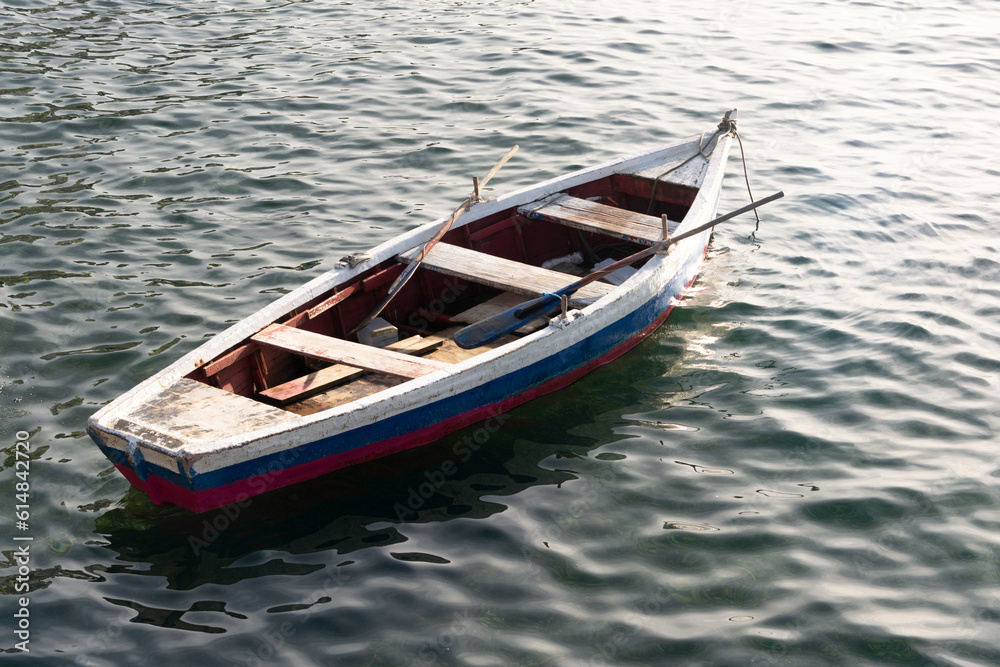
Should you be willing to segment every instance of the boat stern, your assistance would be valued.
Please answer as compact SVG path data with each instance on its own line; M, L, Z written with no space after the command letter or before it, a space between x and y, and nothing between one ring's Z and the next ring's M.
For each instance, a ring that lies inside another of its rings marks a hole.
M201 489L194 465L213 445L228 442L247 442L251 433L274 425L299 419L296 415L187 378L181 378L129 408L125 401L116 409L99 412L88 421L88 433L102 451L132 485L148 494L156 504L173 503L200 512L226 503L201 498L208 489Z

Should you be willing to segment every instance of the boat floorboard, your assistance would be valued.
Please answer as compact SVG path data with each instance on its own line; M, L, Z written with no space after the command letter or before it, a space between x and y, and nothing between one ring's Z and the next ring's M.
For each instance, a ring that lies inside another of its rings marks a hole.
M373 374L368 374L349 383L315 395L298 402L285 406L287 411L303 416L310 415L348 403L374 394L407 381L403 378Z

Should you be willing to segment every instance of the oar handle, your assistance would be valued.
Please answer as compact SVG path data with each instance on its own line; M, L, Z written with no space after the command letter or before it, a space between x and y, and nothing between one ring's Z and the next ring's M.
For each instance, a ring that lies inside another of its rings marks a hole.
M672 238L667 239L665 243L672 244L684 239L698 234L716 225L778 199L784 196L783 190L775 193L745 206L718 217L709 222L689 231Z
M481 190L488 182L513 156L518 151L519 146L515 144L501 160L489 171L485 177L479 180L479 186Z

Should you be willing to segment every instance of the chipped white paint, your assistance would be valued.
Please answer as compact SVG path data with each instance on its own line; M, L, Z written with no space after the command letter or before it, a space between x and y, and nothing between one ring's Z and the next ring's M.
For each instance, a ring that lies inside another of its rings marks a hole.
M338 266L244 319L101 409L88 421L109 447L127 452L132 462L138 452L147 462L191 475L193 469L203 473L314 442L394 416L469 390L551 356L604 329L660 294L678 273L685 284L697 274L710 231L679 242L669 254L657 254L622 285L581 310L571 310L566 319L503 346L359 400L308 416L299 416L232 395L236 399L279 413L258 414L262 419L221 423L216 411L211 419L193 406L184 415L150 424L148 409L185 382L182 377L302 305L371 267L428 240L442 224L443 218L407 232L367 252L369 259L351 268ZM635 156L614 160L477 204L459 218L455 228L502 210L534 202L568 188L618 173L656 176L698 151L700 135L680 143ZM701 189L676 234L709 221L715 214L731 138L725 135L708 159L698 156L662 181ZM121 424L138 423L152 430L167 428L181 442L168 446L120 429ZM215 425L198 437L177 437L179 422L192 420Z

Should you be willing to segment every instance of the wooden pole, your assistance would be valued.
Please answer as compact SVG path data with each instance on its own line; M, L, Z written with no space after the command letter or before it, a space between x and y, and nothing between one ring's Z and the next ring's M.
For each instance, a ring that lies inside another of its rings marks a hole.
M448 231L454 223L477 199L472 199L477 195L470 195L463 202L446 220L430 240L426 242L417 256L391 285L386 295L366 317L347 334L350 335L355 333L369 324L378 316L412 276L420 265L424 258ZM515 145L508 152L487 174L482 180L477 182L477 189L484 187L499 170L517 151L519 146Z

